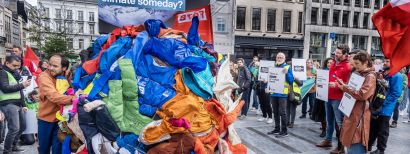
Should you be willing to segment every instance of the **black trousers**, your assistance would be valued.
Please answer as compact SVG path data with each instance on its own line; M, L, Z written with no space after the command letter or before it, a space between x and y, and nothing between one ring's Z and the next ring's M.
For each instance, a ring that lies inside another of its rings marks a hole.
M393 114L393 122L397 123L397 122L399 118L399 107L400 103L396 103Z
M287 117L286 113L287 103L287 98L283 97L269 97L271 98L270 102L271 102L273 108L273 112L275 124L275 130L280 130L283 132L287 132Z
M262 114L264 118L272 118L272 108L269 98L270 97L269 94L265 93L265 91L263 90L257 90L257 94L259 98L260 107L262 112Z
M369 147L372 147L376 140L377 138L377 149L381 151L385 151L386 147L387 147L387 143L389 135L389 123L390 117L388 116L380 116L375 119L372 118L370 124L370 130L369 143Z

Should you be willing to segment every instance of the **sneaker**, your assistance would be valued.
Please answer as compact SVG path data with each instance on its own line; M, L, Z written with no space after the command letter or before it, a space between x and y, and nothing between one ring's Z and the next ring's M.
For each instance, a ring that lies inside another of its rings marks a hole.
M396 128L397 126L397 122L391 122L393 123L389 126L392 128Z
M273 123L273 119L271 118L267 118L269 119L265 122L268 124L269 124Z
M262 122L266 120L268 118L260 117L256 119L258 120L256 121Z
M410 120L406 120L401 123L410 123Z
M372 152L369 153L372 154L384 154L384 151L376 150Z
M294 126L293 122L292 124L291 122L290 125L289 123L287 127L289 128L293 128Z
M288 135L288 133L286 132L280 132L279 134L274 137L279 138L287 137Z
M280 133L280 130L278 129L276 129L267 133L269 135L276 135Z
M18 147L19 146L14 146L12 149L13 152L24 152L25 150Z
M244 120L246 117L246 115L241 115L239 118L239 120Z
M304 119L302 118L306 118L306 115L301 115L299 118Z

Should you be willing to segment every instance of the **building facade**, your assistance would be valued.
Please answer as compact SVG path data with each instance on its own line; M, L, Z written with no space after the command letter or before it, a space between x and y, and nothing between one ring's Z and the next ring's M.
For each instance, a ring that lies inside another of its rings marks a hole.
M375 29L371 20L372 15L388 3L388 0L306 0L306 16L305 33L303 57L321 61L332 54L338 44L348 44L351 49L360 49L368 52L375 56L381 56L381 45L378 32Z
M68 47L70 50L78 53L82 50L87 49L92 43L99 35L98 22L98 8L96 0L39 0L38 3L43 12L43 16L42 23L44 27L49 27L51 32L58 33L65 33L67 37Z
M235 33L234 24L234 18L235 0L210 0L211 8L212 19L214 40L214 46L215 50L223 54L233 54L234 52Z
M280 0L276 1L268 0L237 0L235 14L236 12L235 31L235 57L241 57L248 61L254 56L258 56L262 59L274 60L277 53L282 52L286 54L287 60L302 57L303 48L304 12L304 0Z

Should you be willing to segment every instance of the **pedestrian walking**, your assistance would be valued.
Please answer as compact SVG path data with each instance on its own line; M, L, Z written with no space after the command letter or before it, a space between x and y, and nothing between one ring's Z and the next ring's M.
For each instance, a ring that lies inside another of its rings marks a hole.
M403 104L407 103L407 88L405 88L408 84L408 80L406 74L405 75L405 70L404 68L399 72L403 79L402 86L403 87L402 90L400 97L399 97L397 102L395 106L392 118L392 121L390 125L391 128L396 128L398 123L399 117L400 116L399 113L400 109L399 108L404 105Z
M313 87L306 95L302 100L302 115L298 118L306 118L306 114L308 113L310 118L312 115L312 110L314 101L315 103L316 95L316 86L313 86ZM315 67L314 68L312 59L308 59L306 62L306 71L308 79L312 79L316 78L316 74L317 75ZM307 105L309 102L309 108L307 112Z
M238 93L238 94L242 93L242 100L246 101L242 109L240 119L242 120L246 118L250 103L249 105L250 98L249 100L251 89L250 85L251 83L251 75L247 67L246 67L244 59L240 58L237 59L238 68L238 72L237 83L239 87L239 89L237 89Z
M357 100L354 105L351 114L347 117L346 115L343 120L340 137L342 144L348 148L347 153L350 154L365 154L367 150L368 143L369 137L368 133L370 129L370 121L371 113L369 108L369 104L373 97L375 93L376 87L376 77L370 56L367 52L358 52L353 58L354 65L356 73L365 78L363 85L362 85L358 91L346 85L346 83L340 79L337 79L337 83L339 88L344 92L349 94Z

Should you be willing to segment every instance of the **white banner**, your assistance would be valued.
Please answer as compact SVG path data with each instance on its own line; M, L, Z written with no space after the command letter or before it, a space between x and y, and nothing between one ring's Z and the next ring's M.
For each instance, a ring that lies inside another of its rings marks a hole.
M316 98L327 102L328 100L328 95L329 77L329 71L327 70L323 70L319 69L317 70L316 87Z
M260 66L258 74L259 74L258 79L260 81L268 81L269 77L269 68L271 67L275 67L275 61L260 60Z
M27 95L36 89L34 88L37 88L38 87L35 81L35 76L32 76L31 80L31 84L27 87L23 89L23 92L24 96L29 96ZM21 83L27 80L28 78L28 76L22 76L22 79L20 83Z
M351 94L345 93L344 93L340 104L338 108L343 113L348 117L349 117L354 106L356 101L357 100L350 95ZM356 73L353 73L350 78L347 87L348 85L351 89L352 88L357 91L358 90L361 88L364 82L365 78L361 76Z
M307 80L306 67L306 59L298 59L292 58L292 69L294 77L298 79L304 81L302 80Z
M269 92L277 93L282 94L283 94L285 80L285 73L283 73L284 68L269 68L269 74L268 87L267 87Z

